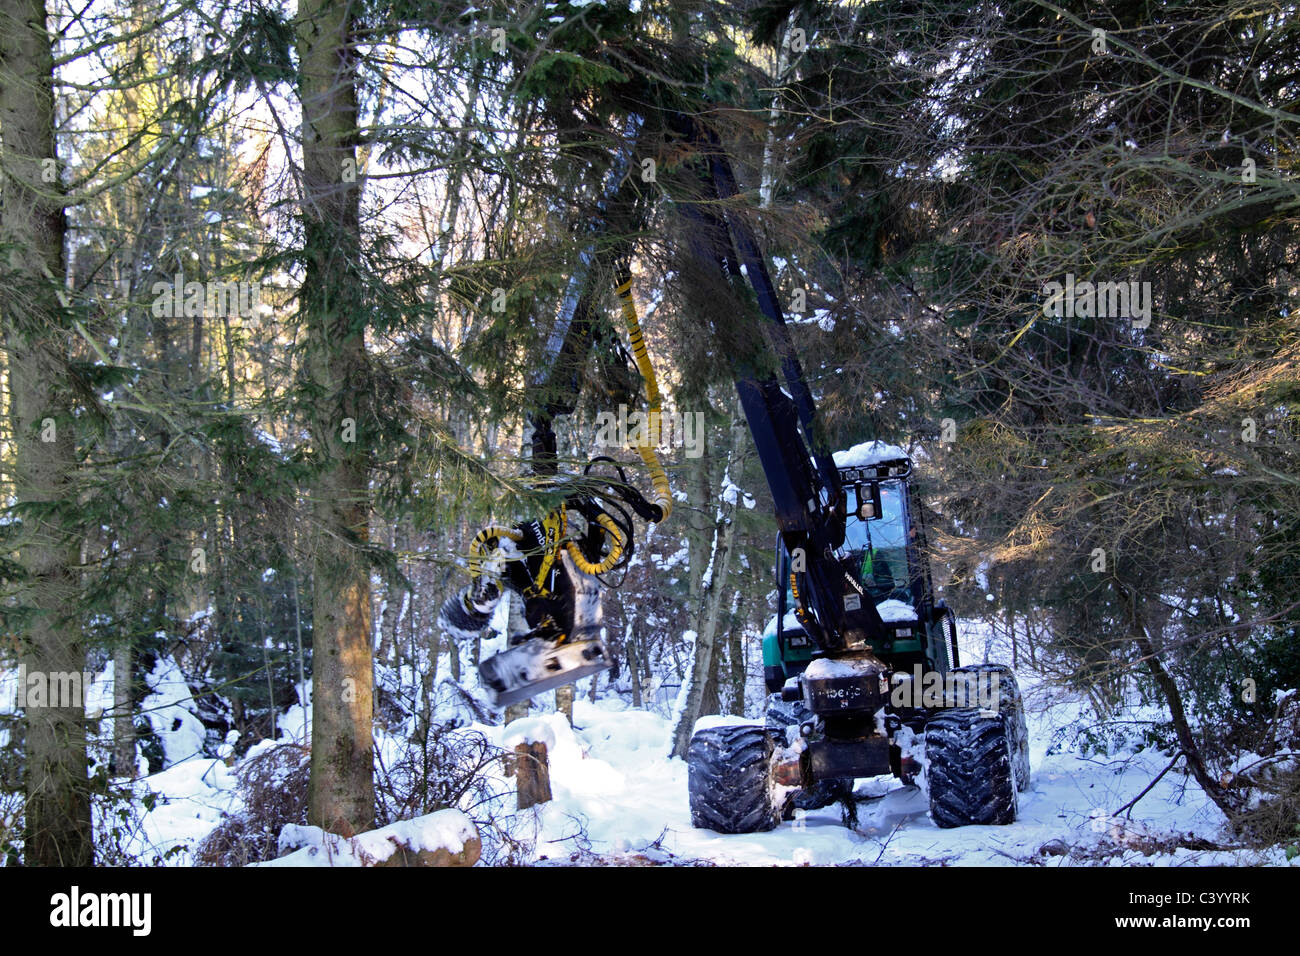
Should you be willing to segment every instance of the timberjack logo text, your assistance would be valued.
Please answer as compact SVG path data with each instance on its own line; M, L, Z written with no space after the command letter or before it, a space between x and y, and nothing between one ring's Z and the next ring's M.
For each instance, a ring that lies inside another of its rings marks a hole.
M85 927L130 927L136 937L147 936L151 933L151 893L81 893L78 886L73 885L68 893L56 893L51 898L50 924L54 927L70 928Z

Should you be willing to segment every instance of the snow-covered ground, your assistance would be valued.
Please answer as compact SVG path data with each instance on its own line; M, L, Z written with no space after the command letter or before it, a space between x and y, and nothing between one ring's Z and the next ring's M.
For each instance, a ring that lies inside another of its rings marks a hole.
M1063 703L1029 713L1033 784L1020 798L1020 820L1009 826L940 830L928 819L925 793L888 778L859 781L858 827L845 828L838 805L810 812L765 834L723 835L691 828L688 803L686 764L666 757L671 728L667 718L607 702L577 701L573 728L557 713L530 720L546 723L555 744L549 750L554 800L516 823L518 835L531 837L538 862L708 862L749 865L780 865L858 863L894 865L1212 865L1286 864L1282 851L1266 854L1181 847L1177 844L1221 843L1222 815L1177 768L1140 800L1130 818L1105 816L1131 800L1164 768L1168 758L1151 751L1112 758L1086 758L1073 753L1045 754L1046 744L1070 708ZM219 761L193 759L147 779L160 801L145 816L141 842L161 851L174 844L188 844L205 834L234 803L231 772ZM478 727L491 738L502 738L506 728ZM1029 693L1031 709L1041 694Z
M559 862L586 853L608 856L753 865L832 864L854 862L894 865L954 864L981 865L1106 863L1113 865L1224 865L1286 862L1282 854L1178 848L1178 842L1219 842L1222 815L1178 770L1171 772L1137 804L1131 819L1106 817L1139 793L1163 769L1169 758L1151 752L1107 760L1068 754L1044 755L1064 705L1029 715L1033 787L1020 797L1020 820L1009 826L940 830L929 819L925 793L888 778L858 781L858 827L845 828L838 805L810 812L765 834L723 835L690 827L685 762L664 758L670 729L668 722L649 713L578 703L572 730L560 715L550 717L557 744L552 757L552 783L556 799L542 810L537 852Z
M576 702L574 728L558 713L531 718L530 737L549 729L552 802L515 820L516 834L532 839L534 860L546 863L632 862L639 863L711 861L719 864L776 865L859 863L886 865L1218 865L1287 864L1283 854L1207 849L1206 844L1223 844L1222 815L1178 768L1168 774L1125 816L1108 816L1138 794L1163 769L1169 758L1152 750L1110 757L1085 757L1073 752L1046 754L1054 731L1076 717L1082 705L1027 687L1033 773L1031 789L1020 796L1020 819L1010 826L940 830L928 818L925 793L888 778L858 781L858 827L844 827L838 805L810 812L765 834L723 835L691 828L685 762L666 757L672 725L665 716L628 708L617 700ZM219 761L191 760L147 779L161 800L145 817L145 841L159 847L190 842L206 833L232 804L231 774ZM477 726L491 741L505 743L506 728Z
M838 804L804 814L768 833L725 836L691 827L685 762L667 757L672 727L668 714L632 709L620 698L576 702L572 728L560 713L539 714L509 728L474 724L458 732L483 734L493 744L510 746L522 737L548 741L554 801L522 813L514 811L513 781L502 777L493 782L500 798L470 813L481 820L486 812L530 847L525 858L544 865L593 863L779 865L860 863L886 865L1288 865L1282 851L1224 850L1223 816L1178 765L1158 782L1127 815L1110 816L1139 794L1166 767L1169 757L1153 749L1127 745L1111 756L1084 755L1074 744L1070 726L1089 722L1084 700L1041 683L1021 669L1031 743L1032 786L1020 796L1020 818L1010 826L940 830L929 820L925 793L888 777L858 781L857 827L845 827ZM191 758L136 782L139 812L123 842L142 863L188 864L192 847L240 804L234 771L219 759ZM301 739L309 717L297 707L279 721L289 737ZM968 645L964 658L968 663L984 656ZM380 735L381 750L396 741ZM253 752L275 746L264 740Z

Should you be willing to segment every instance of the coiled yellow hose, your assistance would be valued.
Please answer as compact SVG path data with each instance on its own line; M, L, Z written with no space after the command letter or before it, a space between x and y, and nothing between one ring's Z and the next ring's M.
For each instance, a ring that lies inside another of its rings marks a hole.
M517 544L522 540L522 536L514 531L498 527L487 527L478 533L471 544L469 551L469 570L472 578L476 581L481 574L485 543L493 537L509 539Z
M649 473L653 489L653 501L661 510L660 522L668 518L672 510L672 498L669 480L656 451L658 442L662 410L657 378L647 350L631 292L632 278L625 273L616 289L636 364L646 384L650 426L646 439L635 447ZM585 574L598 575L610 571L619 561L628 545L624 532L608 514L602 512L595 520L611 538L610 550L600 562L588 561L575 542L567 538L567 510L562 505L552 517L559 525L557 537L578 569ZM479 532L470 547L469 571L476 581L481 574L487 540L494 538L510 540L518 544L523 536L514 531L498 527L488 527ZM550 551L543 562L537 583L539 587L548 572L556 552Z
M622 279L616 290L621 303L622 313L628 329L629 339L636 364L646 384L650 426L645 444L638 444L637 450L650 475L653 488L654 503L663 511L661 521L668 518L672 510L672 498L668 478L655 450L658 442L661 414L661 399L656 376L645 345L631 291L632 281L629 275Z
M574 542L568 539L565 544L566 550L577 568L586 574L597 575L605 573L613 568L623 553L626 541L621 530L609 515L602 512L597 519L598 523L613 539L609 552L601 562L595 563L588 561Z
M797 620L807 628L809 622L800 599L796 573L792 571L789 575L791 594L795 602L794 612Z

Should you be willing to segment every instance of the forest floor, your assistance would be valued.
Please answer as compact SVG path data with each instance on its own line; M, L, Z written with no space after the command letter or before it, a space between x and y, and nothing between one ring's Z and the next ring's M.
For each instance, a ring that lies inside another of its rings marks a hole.
M938 829L929 818L925 791L886 777L857 781L857 824L846 827L839 804L814 811L759 835L723 835L691 827L685 761L667 757L672 725L667 715L631 707L619 697L576 701L573 727L557 712L531 718L552 741L549 758L554 800L528 811L515 811L512 778L493 779L496 798L470 813L508 831L520 848L511 862L539 865L909 865L1150 866L1289 865L1281 848L1265 851L1233 846L1223 816L1178 763L1126 812L1120 812L1166 768L1170 756L1143 741L1160 711L1135 705L1101 728L1082 697L1053 687L1023 666L1017 672L1025 696L1033 776L1029 790L1019 795L1019 819L1009 826ZM139 781L135 832L125 835L124 849L141 863L188 864L193 847L228 813L241 809L235 769L220 760L194 757ZM309 716L296 707L279 722L295 738L309 723ZM465 733L480 733L496 746L504 743L505 728L474 723ZM968 646L964 660L983 659ZM381 749L401 739L380 737Z
M642 711L616 711L579 702L571 731L560 718L550 718L557 738L551 761L555 800L540 812L536 854L541 864L684 865L1070 865L1179 866L1285 864L1283 853L1225 847L1222 814L1178 767L1166 775L1126 815L1110 816L1145 789L1168 763L1168 757L1150 749L1108 757L1084 757L1075 752L1046 753L1070 706L1059 700L1030 712L1032 785L1020 798L1019 819L1010 826L939 829L929 820L926 793L887 777L857 781L857 826L846 827L839 804L808 813L800 820L787 821L771 832L751 835L722 835L690 827L686 763L664 758L670 729L667 721Z
M1032 785L1019 799L1019 819L1010 826L941 830L930 821L925 793L888 777L857 781L857 825L845 826L839 804L812 811L769 832L751 835L721 835L691 827L685 761L666 757L672 724L663 716L626 707L619 699L576 703L573 728L558 713L540 716L553 734L550 764L554 800L531 811L515 814L511 799L500 803L513 836L532 847L525 860L536 865L950 865L1115 866L1288 865L1283 852L1233 848L1223 832L1223 816L1179 766L1164 776L1126 815L1110 816L1146 788L1170 759L1153 748L1129 748L1110 756L1086 756L1066 745L1084 705L1029 683L1024 676L1031 742ZM144 817L143 842L155 848L182 847L170 863L187 863L188 849L238 803L232 770L219 761L196 758L147 779L160 798ZM504 728L479 726L474 728L499 744ZM502 792L510 794L510 781L502 779Z

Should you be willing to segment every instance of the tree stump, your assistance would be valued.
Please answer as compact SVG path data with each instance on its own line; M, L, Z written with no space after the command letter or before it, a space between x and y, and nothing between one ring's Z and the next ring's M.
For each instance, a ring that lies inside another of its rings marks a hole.
M545 742L535 741L519 743L515 747L515 772L517 783L517 807L521 810L552 800L552 793L550 784L547 748Z
M575 695L575 688L573 684L565 684L555 689L556 710L564 714L571 727L573 723L573 711Z
M505 723L509 725L528 716L531 706L531 701L526 699L507 706L505 713ZM516 766L518 762L518 757L508 754L503 757L505 777L514 776ZM505 747L509 748L510 744L506 743Z

